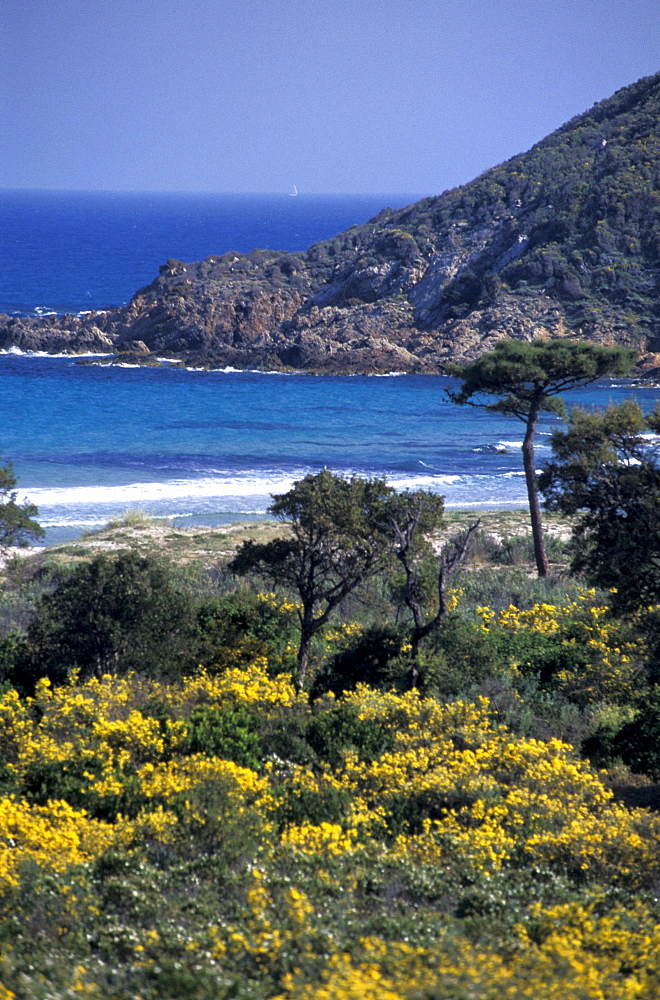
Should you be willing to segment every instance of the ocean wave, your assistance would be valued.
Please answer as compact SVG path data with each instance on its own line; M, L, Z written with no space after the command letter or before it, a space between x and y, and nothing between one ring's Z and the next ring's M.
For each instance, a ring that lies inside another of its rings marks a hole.
M288 376L304 374L304 372L295 370L289 371L254 369L243 369L227 366L220 368L209 368L203 367L185 366L184 370L196 373L206 373L235 374L244 375L248 374L253 375Z
M109 517L88 518L74 515L69 517L65 516L57 518L40 518L39 522L42 527L47 529L54 528L69 527L84 528L95 528L104 526L108 523Z
M508 440L501 440L494 443L489 443L476 446L471 449L473 453L489 455L506 455L515 453L521 451L523 443L521 440L510 441ZM551 445L540 443L537 441L535 445L535 452L547 452L551 451Z
M489 444L477 446L471 449L473 453L484 454L501 455L510 453L511 449L507 447L505 447L503 443L499 443L495 444Z
M420 475L387 479L388 485L399 491L403 490L418 489L430 489L434 487L446 486L461 482L466 478L458 474L454 475L442 474L438 475Z
M268 495L272 492L286 492L293 484L294 480L291 476L275 477L266 478L254 477L217 479L205 478L194 480L174 480L162 482L149 482L118 485L108 485L30 488L25 487L24 491L29 501L40 506L80 505L157 503L166 500L259 496Z
M120 516L116 514L108 514L104 516L89 516L74 513L39 519L41 526L47 529L55 528L74 527L82 529L104 527L115 517ZM195 517L194 512L185 512L173 511L160 513L154 516L157 520L170 521Z
M42 508L74 507L79 510L83 507L127 506L145 504L159 504L170 501L227 500L235 501L248 498L268 498L272 495L286 492L299 480L314 470L302 468L282 473L275 470L267 474L249 473L242 476L206 476L193 479L179 479L107 485L77 485L57 487L24 487L21 491L28 501ZM387 476L387 484L397 490L426 489L438 490L459 486L469 489L489 487L497 489L497 483L525 476L523 471L504 472L497 475L426 473L420 471ZM343 470L343 474L349 477L355 473L350 470Z
M502 440L497 442L496 447L511 450L521 450L523 445L523 440ZM543 444L536 441L535 444L535 451L550 451L552 447L548 444Z
M276 375L291 374L274 370L246 369L242 369L229 366L224 367L220 368L203 369L203 370L215 373L230 374L247 374L270 375ZM198 369L187 369L190 370L200 370Z
M65 359L70 360L82 358L100 358L113 356L113 353L89 352L80 353L74 352L50 353L43 351L25 351L14 345L6 349L0 349L0 355L5 355L52 359Z
M273 495L285 493L308 472L317 470L303 469L280 474L275 470L269 475L222 476L117 485L101 485L37 488L25 488L20 492L40 509L39 522L46 528L48 540L59 539L58 532L64 532L66 538L75 537L77 533L101 527L132 509L140 509L150 516L176 522L182 517L186 525L216 526L243 520L260 520L268 516ZM400 492L424 489L443 496L447 508L468 509L524 508L527 503L523 471L493 475L426 474L420 473L404 473L387 479L388 484ZM350 475L350 470L342 470L344 475Z
M651 389L657 391L658 387L658 381L639 381L631 380L620 383L609 383L608 388L613 389L621 389L635 391L642 389Z
M84 309L66 308L57 309L45 306L36 306L31 308L4 308L0 307L0 312L4 312L8 315L23 318L42 318L50 316L72 316L78 318L83 318L92 314L97 315L107 314L110 310L105 308Z

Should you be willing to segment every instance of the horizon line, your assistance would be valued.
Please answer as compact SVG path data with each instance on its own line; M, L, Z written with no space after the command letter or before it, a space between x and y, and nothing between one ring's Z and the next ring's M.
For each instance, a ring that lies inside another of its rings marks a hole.
M35 187L0 187L0 193L74 194L151 195L227 196L264 197L291 197L291 193L282 189L255 191L165 189L93 188ZM304 191L298 190L296 197L383 197L395 195L413 196L417 198L434 197L439 193L422 193L411 191Z

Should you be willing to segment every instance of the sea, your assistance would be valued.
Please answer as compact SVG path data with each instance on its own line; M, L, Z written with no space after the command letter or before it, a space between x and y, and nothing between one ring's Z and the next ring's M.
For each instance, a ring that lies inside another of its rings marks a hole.
M527 504L521 461L522 424L515 419L451 403L446 392L457 384L446 376L422 376L393 372L383 376L314 376L302 373L191 369L167 357L158 369L105 363L105 358L27 354L12 349L0 353L0 461L12 461L20 497L37 505L47 545L73 539L135 509L180 526L221 526L237 521L266 519L272 496L287 491L297 479L326 467L340 474L383 477L398 490L425 488L444 495L446 507L474 510L520 508ZM257 247L296 251L366 221L384 207L402 207L422 195L331 196L84 193L0 191L0 312L18 315L83 312L125 303L138 288L150 282L168 257L191 261L232 250L248 251ZM660 389L624 380L607 380L564 396L568 405L599 407L634 396L647 409L660 402ZM550 435L559 422L550 415L540 421L536 451L539 466L551 456Z

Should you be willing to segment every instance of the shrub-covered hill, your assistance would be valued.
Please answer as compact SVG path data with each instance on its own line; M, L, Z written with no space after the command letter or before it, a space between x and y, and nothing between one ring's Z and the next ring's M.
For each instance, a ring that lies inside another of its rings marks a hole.
M201 362L303 367L324 371L442 371L448 362L476 357L502 337L573 336L605 343L618 343L660 354L660 266L660 74L640 80L567 123L532 148L465 185L397 211L385 210L369 222L295 255L257 250L249 254L230 253L190 264L169 260L153 283L138 292L126 308L83 319L53 318L40 322L6 318L0 326L0 346L119 350L174 353Z

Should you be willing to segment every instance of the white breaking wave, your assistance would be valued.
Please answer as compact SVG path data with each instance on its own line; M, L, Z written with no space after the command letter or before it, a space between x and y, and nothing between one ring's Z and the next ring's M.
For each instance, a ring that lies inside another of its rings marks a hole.
M61 523L62 517L78 524L103 523L114 511L149 506L163 511L159 516L193 516L189 508L183 508L184 504L208 510L215 506L243 513L263 513L270 502L271 495L285 493L312 469L298 469L287 475L247 475L243 477L205 477L197 479L180 479L161 482L143 482L115 485L84 485L61 487L25 487L21 492L29 502L38 505L45 523ZM521 470L496 476L448 474L406 474L386 479L395 490L426 489L468 499L476 490L487 499L489 493L501 494L500 482L525 476ZM245 500L255 509L245 510ZM181 511L173 510L180 503Z
M187 498L214 498L267 495L271 492L285 492L293 486L294 479L290 477L274 478L266 479L223 479L175 480L163 482L150 482L121 485L83 486L36 488L26 488L25 492L29 501L40 506L116 504L120 503L131 504L150 503Z
M505 440L497 441L497 448L505 448L511 450L515 450L522 449L523 444L522 440L509 441ZM547 451L551 450L551 446L548 444L543 444L535 441L534 447L535 451Z
M71 360L81 358L100 358L113 356L112 353L89 352L83 353L61 353L53 354L42 351L25 351L14 345L8 348L0 350L0 355L9 355L40 358Z
M39 518L39 522L43 528L66 527L73 527L85 529L103 527L115 516L121 516L122 510L119 515L114 515L110 512L107 516L91 517L86 517L73 514L69 516L65 514L52 518ZM157 519L166 521L176 519L181 519L195 516L190 512L180 512L161 513L156 515ZM261 513L256 510L255 513Z
M396 478L388 479L387 484L397 490L420 489L451 485L464 481L466 477L459 475L414 475L403 478Z
M184 370L191 372L198 373L247 374L285 376L289 376L302 373L297 371L287 371L252 369L241 369L230 366L219 368L215 368L195 367L185 366Z
M631 380L625 382L617 383L611 382L608 387L611 389L628 389L636 393L638 390L651 389L657 392L658 388L658 381L637 381Z

